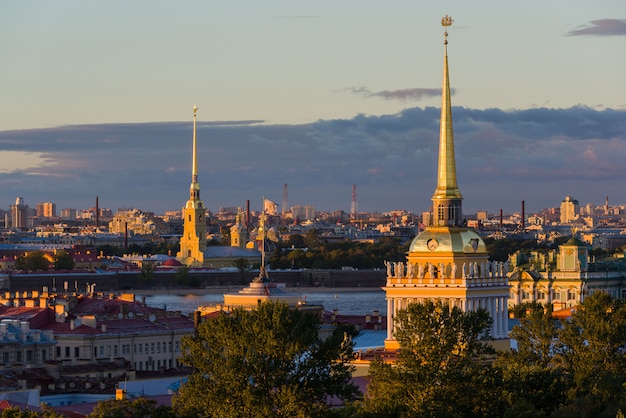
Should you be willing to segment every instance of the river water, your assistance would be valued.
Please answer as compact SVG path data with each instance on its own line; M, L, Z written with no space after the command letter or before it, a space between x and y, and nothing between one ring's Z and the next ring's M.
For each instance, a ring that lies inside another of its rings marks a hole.
M337 309L339 314L352 315L365 315L376 310L386 316L386 304L384 291L377 289L367 290L333 291L329 288L327 292L318 290L310 292L305 291L301 293L290 291L289 295L300 294L308 304L321 304L327 312ZM145 297L146 304L151 307L164 308L171 311L180 311L185 314L193 312L198 306L215 304L223 302L223 294L204 294L200 295L194 294L167 294L141 295L141 291L137 291L138 300ZM235 294L236 290L227 292Z

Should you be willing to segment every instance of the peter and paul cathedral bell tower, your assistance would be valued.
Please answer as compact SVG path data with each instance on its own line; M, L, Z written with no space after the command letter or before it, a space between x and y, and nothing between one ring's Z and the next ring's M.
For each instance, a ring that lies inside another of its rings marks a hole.
M406 262L386 262L387 272L386 292L387 308L387 337L384 344L386 349L398 349L398 344L394 334L394 318L397 311L406 308L408 304L430 300L441 300L450 306L459 308L466 312L483 308L487 310L493 320L491 335L495 340L494 346L508 348L508 307L509 288L507 275L508 265L501 262L490 261L484 242L478 234L466 226L462 212L462 196L457 185L447 48L448 42L448 28L454 21L447 15L441 20L444 29L444 59L437 180L437 185L432 198L431 223L410 244Z
M182 211L184 226L183 235L180 241L180 250L177 255L177 259L188 266L202 266L204 262L204 252L206 248L206 209L203 202L200 198L200 186L198 182L197 160L196 125L196 116L198 108L194 105L193 112L193 135L192 158L192 176L189 199Z

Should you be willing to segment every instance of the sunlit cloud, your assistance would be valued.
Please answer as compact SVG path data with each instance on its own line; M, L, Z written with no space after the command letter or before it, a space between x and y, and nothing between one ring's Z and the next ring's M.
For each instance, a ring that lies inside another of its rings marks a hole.
M597 20L592 20L590 24L579 27L567 33L567 36L626 36L626 19L601 19Z
M395 100L403 102L412 101L418 101L425 98L438 97L441 95L441 88L410 88L395 90L384 90L375 92L370 90L365 87L352 87L344 90L346 90L354 94L360 95L367 98L381 98L387 100ZM451 89L451 94L454 94L454 89Z
M45 153L38 152L18 151L4 151L0 153L0 173L14 173L18 172L25 173L29 173L34 169L38 169L49 166L54 164L54 162L49 160Z

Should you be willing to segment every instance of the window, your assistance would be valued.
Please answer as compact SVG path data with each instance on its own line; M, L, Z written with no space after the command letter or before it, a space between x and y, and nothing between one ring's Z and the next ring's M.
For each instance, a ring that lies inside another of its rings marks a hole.
M161 342L157 342L157 353L160 353L161 351Z
M147 354L149 353L148 344L149 343L145 343L145 347L143 348L145 348L144 352Z
M99 346L99 355L100 357L104 357L104 346Z
M8 364L9 362L9 352L3 352L3 362L4 364Z
M69 347L65 347L65 357L68 358L70 357L70 347L68 346Z
M47 359L47 349L46 351L45 349L41 351L41 357L42 361L46 361Z
M17 352L16 350L16 361L17 363L21 363L22 361L22 351L18 350Z
M61 357L61 348L62 347L58 346L56 348L56 357L59 358Z
M155 344L153 341L150 346L151 350L150 351L151 353L155 353Z
M26 353L26 360L28 363L32 363L33 361L33 351L31 350L27 350Z
M79 347L75 347L74 350L74 356L75 358L79 358L80 356L80 349Z
M179 352L180 348L179 341L176 341L175 344L175 352Z
M118 345L114 345L113 348L113 356L116 357L118 356Z
M168 343L168 352L170 352L171 354L172 350L172 343L170 340Z

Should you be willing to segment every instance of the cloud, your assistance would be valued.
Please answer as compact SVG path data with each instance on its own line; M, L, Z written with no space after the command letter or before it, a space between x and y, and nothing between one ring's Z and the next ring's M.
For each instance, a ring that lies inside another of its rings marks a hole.
M386 90L375 92L373 92L364 87L352 87L347 89L351 93L363 96L367 98L381 98L387 100L397 100L403 102L412 101L410 100L417 101L431 97L439 97L441 94L441 88L409 88L397 90ZM451 89L451 94L454 94L454 89Z
M589 25L579 27L567 33L567 36L626 36L626 19L601 19L597 20L592 20Z
M288 206L310 204L321 210L350 210L352 185L357 184L359 208L366 211L383 211L401 208L421 212L428 209L436 181L440 109L433 107L412 107L393 115L371 116L359 115L350 119L324 120L302 125L275 125L240 123L198 123L198 168L203 200L212 211L224 206L243 206L249 199L253 209L260 209L262 196L282 196L283 184L288 183ZM517 110L453 108L455 147L459 187L464 197L463 207L466 214L478 210L516 210L523 199L529 211L557 205L568 193L582 202L599 202L622 191L626 176L623 166L626 156L626 110L600 109L578 106L565 109L538 108ZM188 122L83 125L30 130L0 132L0 154L38 155L37 163L16 160L11 171L0 172L0 208L7 208L20 195L31 207L42 201L54 201L58 207L88 208L98 194L102 208L134 207L159 213L181 208L187 200L191 169L192 125ZM624 195L611 198L617 204Z

